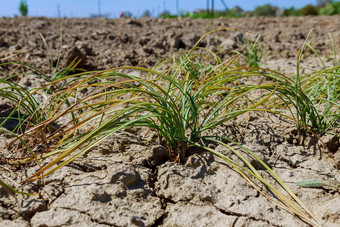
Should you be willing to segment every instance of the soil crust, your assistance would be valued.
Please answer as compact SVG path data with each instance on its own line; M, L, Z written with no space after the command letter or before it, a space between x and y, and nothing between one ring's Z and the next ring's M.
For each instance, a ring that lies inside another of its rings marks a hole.
M1 187L0 226L307 226L302 220L262 196L233 169L222 160L207 152L197 151L187 157L181 164L168 161L168 151L159 144L150 142L144 137L145 133L137 130L123 131L111 136L92 151L41 180L27 185L19 190L33 189L39 192L36 196L11 196ZM52 74L49 54L40 35L44 37L51 53L52 64L56 65L60 47L62 55L59 68L64 68L77 58L80 67L86 70L98 70L124 66L138 66L152 68L161 58L170 57L181 49L186 51L193 47L200 37L209 31L220 28L238 28L239 30L222 30L206 37L200 45L216 52L225 60L232 56L231 50L244 51L243 39L254 40L256 36L248 31L261 34L260 46L264 54L261 66L291 75L295 74L297 54L311 29L313 29L309 42L328 63L332 62L332 51L328 33L332 33L337 51L340 46L340 16L322 16L316 17L262 18L218 19L213 20L171 19L61 19L39 18L0 18L0 62L22 62L40 70L48 75ZM271 167L316 216L323 226L340 226L340 192L329 188L302 188L295 183L307 179L334 180L340 181L339 171L340 159L339 138L335 136L322 136L323 144L312 136L301 139L294 132L293 123L272 115L259 113L239 117L214 129L211 133L226 136L241 143L255 153ZM0 179L6 176L19 183L37 170L37 166L10 166L0 164ZM321 69L322 65L311 51L307 50L302 63L302 71ZM14 65L1 65L0 77L5 78L14 74L31 73L29 69ZM37 87L41 81L32 76L21 77L19 83L25 87ZM0 148L10 139L8 134L0 133ZM217 146L217 150L225 154L231 153L223 147ZM15 174L24 168L27 176ZM261 171L265 172L258 163L251 163ZM59 41L62 27L62 45ZM10 185L17 187L14 182L8 181ZM0 103L4 107L8 103Z

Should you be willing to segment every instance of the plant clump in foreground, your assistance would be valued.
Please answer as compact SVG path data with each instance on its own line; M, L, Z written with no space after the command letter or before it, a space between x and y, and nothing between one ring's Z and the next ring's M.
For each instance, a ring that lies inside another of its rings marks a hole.
M7 149L7 156L2 158L4 162L11 164L35 163L40 166L39 170L25 181L32 181L48 175L92 149L113 134L126 128L137 127L149 128L158 132L158 142L167 147L172 161L179 162L184 161L188 152L193 152L198 148L209 151L226 161L231 166L258 191L274 202L300 217L310 224L316 224L317 220L313 215L273 171L251 151L240 144L228 138L209 134L212 129L245 113L261 111L282 115L294 120L301 133L324 133L338 126L339 116L339 70L337 64L332 69L326 69L304 76L299 76L299 64L295 79L267 70L243 66L239 67L232 65L239 55L224 63L213 53L198 47L198 42L188 54L175 56L171 59L161 62L153 70L137 67L122 67L104 71L71 74L76 69L74 64L60 73L54 72L52 79L36 70L37 75L46 80L45 86L37 88L24 88L12 81L13 77L1 81L0 95L14 104L8 116L2 118L2 127L7 121L15 119L19 123L12 131L1 129L15 136L11 142L2 148L3 153ZM211 148L208 144L219 144L227 148L237 156L237 161ZM271 183L251 165L251 160L256 160L278 184ZM139 77L121 73L125 69L139 70L145 74ZM251 77L258 77L260 81L267 81L267 83L249 84L242 82ZM17 192L0 179L0 184L12 193ZM207 51L207 55L195 54L196 51ZM316 84L312 82L321 78L325 79ZM46 162L47 158L53 156L52 161ZM166 71L160 71L161 67L167 67ZM293 198L294 203L288 198L287 194ZM301 52L308 44L306 40Z

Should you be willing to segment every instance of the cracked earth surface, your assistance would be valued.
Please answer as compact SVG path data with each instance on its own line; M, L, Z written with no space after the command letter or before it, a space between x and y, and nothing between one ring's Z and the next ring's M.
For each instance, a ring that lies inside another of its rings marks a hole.
M89 153L41 180L24 186L21 190L38 189L39 195L30 197L19 195L14 198L1 188L0 209L0 226L204 226L308 226L303 221L262 196L236 172L222 160L209 153L200 151L190 154L182 165L167 161L168 155L166 149L150 140L153 135L137 129L116 133ZM43 33L51 47L53 57L57 56L58 49L59 25L63 26L64 39L62 64L67 64L69 55L77 48L85 58L83 67L87 69L103 69L126 65L134 65L150 67L161 57L168 57L179 48L190 49L196 40L208 30L223 27L234 27L251 30L263 34L262 48L267 52L262 64L287 73L294 72L295 57L310 29L315 27L315 33L311 38L312 43L321 54L329 55L327 32L333 32L333 37L338 37L340 22L339 17L300 18L250 18L223 20L189 20L135 19L109 20L27 18L0 18L0 58L2 62L11 60L24 61L42 70L49 70L48 58L39 34ZM295 133L291 123L271 115L261 114L254 114L250 116L242 116L213 130L213 134L227 136L238 141L253 151L273 169L319 219L324 226L340 226L340 192L331 189L309 188L298 187L295 183L305 179L333 179L339 181L340 153L339 138L332 136L326 136L322 138L328 148L312 137L308 137L301 141ZM238 40L240 32L218 32L213 38L203 41L207 48L214 49L217 38L227 60L229 48L243 50ZM20 182L37 170L38 166L28 166L24 167L1 165L0 173ZM40 81L35 78L27 77L19 82L24 86L39 86ZM1 66L1 77L9 75L19 69L12 66ZM312 58L308 58L305 62L316 68L321 66ZM233 156L230 152L221 146L213 145L218 151ZM2 133L0 137L1 146L9 139L9 135ZM24 168L27 170L21 175L14 174ZM259 172L265 173L259 165Z

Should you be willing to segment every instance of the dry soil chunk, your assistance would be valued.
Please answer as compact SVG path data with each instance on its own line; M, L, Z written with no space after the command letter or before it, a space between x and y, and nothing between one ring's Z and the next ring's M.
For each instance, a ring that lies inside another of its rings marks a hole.
M212 200L212 192L210 188L202 182L207 172L206 166L203 165L195 168L189 167L184 166L180 164L170 163L166 163L158 168L158 180L156 183L156 188L158 196L170 199L176 202L186 200Z
M181 227L179 226L194 226L219 227L230 226L234 223L238 216L226 215L224 214L214 207L210 205L198 206L190 204L180 202L173 205L168 206L166 210L169 214L162 224L166 227L175 226Z
M99 183L97 184L73 186L65 190L65 193L52 203L52 207L55 209L63 208L77 211L83 214L86 213L91 219L97 223L103 223L102 220L105 220L105 224L116 226L130 226L131 221L131 217L138 217L142 222L146 226L152 225L156 220L162 216L164 212L161 208L161 203L159 198L153 196L148 190L138 189L129 190L123 183L112 184L108 183L102 185ZM70 216L66 216L65 219L69 219L73 216L70 213ZM65 215L69 215L66 212Z
M93 227L98 226L100 227L109 226L107 225L96 223L91 221L91 217L90 216L80 212L76 210L65 209L61 208L53 208L45 212L41 212L36 214L31 220L31 225L37 227L68 226L89 226Z
M18 219L14 220L0 220L0 226L7 227L28 227L31 225L28 222Z

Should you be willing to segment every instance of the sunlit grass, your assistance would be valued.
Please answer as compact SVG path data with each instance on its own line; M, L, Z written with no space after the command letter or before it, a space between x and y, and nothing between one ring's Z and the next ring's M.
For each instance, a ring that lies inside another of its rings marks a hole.
M53 77L48 77L35 69L36 75L45 79L46 84L38 88L24 88L8 79L1 80L0 96L13 104L12 114L3 118L2 124L13 117L16 112L18 124L14 131L18 135L5 148L13 152L13 156L5 159L8 164L38 163L41 168L25 181L31 181L47 176L92 149L113 134L124 129L134 127L153 129L158 133L158 142L167 147L170 154L170 161L183 162L189 150L194 151L198 147L206 150L223 159L257 190L263 195L311 224L317 225L317 220L313 215L273 171L251 151L235 141L227 138L209 134L212 129L245 113L260 111L283 115L293 120L302 133L324 133L337 126L339 119L339 69L337 65L306 75L299 75L299 64L303 50L308 45L306 41L298 56L297 75L293 79L279 73L254 67L238 67L233 64L238 55L224 62L215 54L207 50L205 55L195 54L198 49L197 45L186 54L178 55L161 62L152 70L139 67L121 67L103 71L74 74L76 63L60 71L54 70ZM251 159L257 160L277 183L279 187L269 183L251 164ZM237 156L239 160L234 160L208 146L209 143L220 144ZM263 83L253 84L240 82L252 77L256 77ZM121 72L128 69L140 71L142 75L138 77ZM2 180L1 185L12 193L17 192ZM52 161L44 163L45 158L54 156ZM293 201L283 194L280 189L289 194ZM261 184L272 193L260 188ZM233 148L230 144L236 145L238 149ZM166 66L166 70L159 69Z

